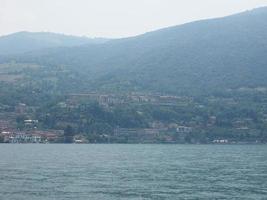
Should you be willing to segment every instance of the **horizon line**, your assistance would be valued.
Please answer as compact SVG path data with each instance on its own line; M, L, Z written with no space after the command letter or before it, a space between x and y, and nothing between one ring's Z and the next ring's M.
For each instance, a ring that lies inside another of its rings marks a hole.
M75 34L71 34L64 32L55 32L48 30L33 31L27 30L19 30L15 32L12 32L0 35L0 38L3 37L9 36L15 34L26 32L27 33L48 33L61 35L73 37L84 37L90 39L111 39L109 40L116 39L122 39L135 37L143 35L149 33L166 29L170 28L184 25L197 22L208 20L213 20L220 19L232 16L237 15L248 12L251 12L255 10L267 8L267 4L266 6L262 6L256 7L249 9L244 10L230 14L217 17L211 17L198 19L189 21L183 22L179 24L168 25L163 27L161 27L151 30L137 34L125 36L112 37L98 36L81 35Z

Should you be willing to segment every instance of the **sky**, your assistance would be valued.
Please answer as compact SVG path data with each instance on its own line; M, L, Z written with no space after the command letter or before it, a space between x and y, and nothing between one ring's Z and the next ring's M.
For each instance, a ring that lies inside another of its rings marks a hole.
M197 20L219 17L225 16L263 6L267 6L267 0L0 0L0 35L4 35L21 31L27 31L38 32L43 31L61 33L72 35L94 37L101 37L116 38L127 37L136 35L166 27L177 25Z

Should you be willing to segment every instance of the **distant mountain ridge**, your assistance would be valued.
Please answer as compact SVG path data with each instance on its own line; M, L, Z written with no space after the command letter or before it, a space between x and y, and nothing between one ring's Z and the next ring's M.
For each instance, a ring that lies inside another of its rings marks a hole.
M139 36L121 39L112 40L105 43L76 46L72 46L40 50L11 58L17 62L36 63L46 66L64 66L69 70L87 77L91 82L85 86L99 90L132 91L150 91L180 94L199 94L214 91L223 91L230 88L249 87L267 87L267 7L261 8L226 17L214 19L198 21L147 33ZM2 62L8 62L9 59L2 59Z
M45 48L66 47L83 45L88 44L93 44L106 42L109 39L99 38L94 38L96 39L91 38L74 36L54 33L46 32L32 32L22 31L24 32L19 32L8 35L2 36L0 38L0 55L17 54L44 49Z

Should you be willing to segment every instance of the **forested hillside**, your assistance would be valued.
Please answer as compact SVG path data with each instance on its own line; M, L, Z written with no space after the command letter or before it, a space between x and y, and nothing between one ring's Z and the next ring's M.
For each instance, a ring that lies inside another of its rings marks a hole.
M0 55L18 54L28 52L30 52L47 48L63 47L78 46L86 44L91 44L102 43L107 41L107 39L102 38L98 38L92 39L85 37L70 36L68 35L60 34L45 32L29 32L23 31L25 32L20 32L0 37Z
M46 66L63 66L67 69L87 76L98 89L104 90L145 91L164 92L177 94L184 93L191 95L209 91L222 90L233 88L267 86L267 74L266 67L267 59L266 55L267 49L267 7L258 9L223 18L195 22L148 33L136 37L114 40L103 44L87 45L64 48L56 48L38 51L11 58L17 62L36 63ZM8 62L9 58L2 61Z

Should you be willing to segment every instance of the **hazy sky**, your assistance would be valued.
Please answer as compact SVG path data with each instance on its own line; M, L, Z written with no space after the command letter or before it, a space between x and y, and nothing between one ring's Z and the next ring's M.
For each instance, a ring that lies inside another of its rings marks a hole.
M77 35L85 35L91 37L123 37L135 35L165 27L176 25L195 20L223 16L250 9L263 6L267 6L267 0L0 0L0 36L14 32L26 30L29 31L45 31L54 32Z

